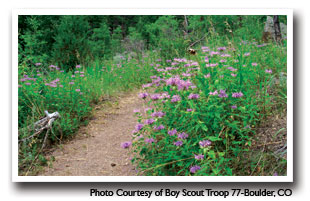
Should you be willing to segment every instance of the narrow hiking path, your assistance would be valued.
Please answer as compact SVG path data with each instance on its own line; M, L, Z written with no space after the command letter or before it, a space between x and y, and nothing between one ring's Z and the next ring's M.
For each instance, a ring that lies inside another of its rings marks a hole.
M106 103L96 106L93 116L87 126L81 128L73 139L59 146L58 148L51 152L51 156L55 157L55 161L49 166L45 168L41 175L44 176L131 176L136 175L135 167L131 164L129 152L127 149L123 149L120 145L122 142L131 140L131 133L136 123L136 119L133 114L133 110L138 108L142 109L143 104L142 100L138 98L137 93L132 92L123 95L108 106Z

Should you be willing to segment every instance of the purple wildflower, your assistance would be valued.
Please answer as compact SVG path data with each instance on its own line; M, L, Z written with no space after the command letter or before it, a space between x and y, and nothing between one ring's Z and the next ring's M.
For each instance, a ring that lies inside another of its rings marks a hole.
M238 92L236 93L232 93L232 97L237 98L244 96L243 95L243 93L242 92Z
M152 143L156 141L152 138L146 138L145 141L147 143Z
M144 84L143 83L142 88L147 88L152 86L154 84L151 83L147 83L149 84Z
M76 68L81 68L81 66L80 65L76 65Z
M195 155L194 153L195 159L200 160L204 159L204 155L202 154Z
M226 90L220 90L220 93L217 95L221 98L225 98L228 97L228 96L225 91Z
M174 145L177 146L182 146L183 144L183 142L181 141L178 141L174 142Z
M30 85L32 84L28 82L26 83L24 84L26 85Z
M213 92L209 92L209 95L217 95L218 93L218 91L216 90Z
M154 126L154 130L158 130L156 131L164 129L164 126L162 125L158 125L160 126Z
M189 109L188 107L187 112L192 112L194 110L190 108Z
M130 147L132 143L129 141L127 142L125 142L121 143L121 147L125 149Z
M236 105L232 105L231 107L232 109L236 109L238 107Z
M35 66L40 66L42 64L40 63L35 63Z
M226 47L218 47L218 51L222 51L226 50Z
M140 109L134 109L133 112L136 113L140 113Z
M231 76L236 77L238 75L236 74L231 73Z
M252 66L257 66L257 63L252 63Z
M193 94L191 93L188 97L188 99L198 99L200 97L199 94Z
M154 100L158 100L160 98L160 94L153 94L149 96L152 98L150 99Z
M204 141L200 141L199 144L200 146L204 148L210 146L211 145L211 141L207 140L202 140Z
M73 85L75 83L73 82L69 82L70 85Z
M185 77L190 77L192 75L189 73L183 73L181 74Z
M150 125L154 123L156 121L153 119L147 119L146 121L145 119L145 124Z
M196 166L192 166L190 169L190 172L193 173L194 173L201 169L201 167L197 165L194 165Z
M143 127L144 125L140 123L135 126L135 130L140 131Z
M139 96L140 98L145 99L148 95L148 93L146 92L144 93L140 93Z
M80 92L80 89L77 89L74 91L79 92Z
M172 96L171 102L177 102L181 100L181 97L177 95L173 95L175 96Z
M177 130L175 129L168 131L168 134L171 136L175 135L177 132Z
M187 134L184 132L180 133L178 135L179 140L180 139L184 139L188 138L188 134Z
M150 115L153 117L157 117L161 118L161 117L165 116L165 113L161 111L157 112L155 112Z
M265 72L271 74L272 72L272 70L270 69L266 69Z

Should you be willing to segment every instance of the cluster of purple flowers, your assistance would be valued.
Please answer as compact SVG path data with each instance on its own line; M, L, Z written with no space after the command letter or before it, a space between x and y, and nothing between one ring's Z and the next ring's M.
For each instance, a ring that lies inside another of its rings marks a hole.
M140 131L143 127L144 125L140 123L135 126L135 130Z
M216 51L211 51L210 54L210 56L217 55L221 54L220 53Z
M171 130L169 130L168 133L171 137L172 136L176 134L177 132L177 130L175 129Z
M200 97L199 94L193 94L191 93L188 97L188 99L198 99Z
M204 159L204 155L202 154L195 155L194 153L195 159L200 160Z
M225 51L226 49L226 47L218 47L218 49L217 47L218 51Z
M222 54L219 56L224 57L231 57L231 55L229 54Z
M166 85L177 86L179 91L180 90L186 89L187 90L190 86L194 85L188 80L183 80L179 78L181 77L177 76L176 77L172 77L166 80Z
M27 75L24 75L24 78L21 78L20 81L23 82L28 81L26 80L31 80L36 81L36 78L32 78Z
M209 92L209 95L217 95L218 93L218 91L216 90L213 92Z
M146 84L144 84L143 83L142 88L148 88L152 86L153 84L154 83L150 83Z
M204 141L200 141L199 144L200 146L204 148L210 146L211 145L211 141L209 140L202 140Z
M150 96L152 100L156 100L160 99L160 94L153 94Z
M174 145L177 146L182 146L183 144L183 142L181 141L178 141L174 142Z
M189 73L182 73L182 76L186 77L190 77L192 75Z
M242 92L238 92L236 93L232 93L232 97L237 98L244 96L243 95L243 93Z
M147 143L152 143L156 141L152 138L146 138L145 141Z
M153 129L157 131L164 129L164 126L162 125L158 125L160 126L154 126L154 128Z
M143 99L147 98L148 95L150 95L146 92L142 92L144 93L140 93L139 96L139 97Z
M181 97L178 95L173 95L171 101L172 102L177 102L181 100Z
M194 166L193 165L190 169L191 174L192 173L196 173L197 171L201 169L201 167L197 165Z
M232 109L236 109L238 107L236 105L232 105L231 107Z
M133 112L136 113L140 113L140 109L134 109Z
M57 87L57 83L60 81L58 77L57 79L54 80L49 83L45 83L46 86L55 87ZM70 84L70 83L69 82L69 84Z
M221 98L225 98L229 96L226 94L226 90L220 90L220 93L217 95Z
M209 64L206 64L206 67L214 67L218 66L218 63L212 64L213 63Z
M188 138L188 134L187 134L184 132L180 133L178 135L179 140L180 139L184 139Z
M159 112L155 112L150 115L153 117L157 117L161 118L161 117L165 116L165 113L161 111L157 111Z
M227 67L227 69L229 69L231 71L236 71L238 70L232 67Z
M146 119L145 122L146 125L150 125L154 123L155 121L155 120L151 118L152 119Z
M203 52L206 52L210 51L210 48L205 46L202 46L201 48Z
M270 69L266 69L265 72L271 74L272 72L272 70Z
M121 147L125 149L130 147L132 144L130 141L125 142L121 143Z

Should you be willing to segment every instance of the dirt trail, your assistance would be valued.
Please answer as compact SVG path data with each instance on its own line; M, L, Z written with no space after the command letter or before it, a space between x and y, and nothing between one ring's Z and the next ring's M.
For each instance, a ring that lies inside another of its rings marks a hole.
M87 126L80 129L74 139L63 144L50 154L55 157L55 160L51 166L45 168L41 175L46 176L129 176L136 175L135 167L131 165L129 151L126 149L121 148L120 143L131 140L131 133L136 123L136 119L133 115L133 109L142 108L143 102L138 98L137 93L124 94L115 102L107 107L107 103L97 106L92 119Z

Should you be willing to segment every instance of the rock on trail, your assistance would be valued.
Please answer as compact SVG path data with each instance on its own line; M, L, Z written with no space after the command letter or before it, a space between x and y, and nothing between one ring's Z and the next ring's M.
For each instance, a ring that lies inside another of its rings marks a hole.
M60 146L50 154L55 157L55 161L52 164L45 168L41 175L44 176L132 176L137 175L135 168L131 163L128 149L124 149L120 146L122 142L129 141L131 140L131 133L135 126L137 121L133 114L133 110L139 108L141 109L143 105L143 101L138 98L137 93L130 93L121 96L118 100L108 107L107 103L97 106L92 119L87 126L80 128L75 137Z

